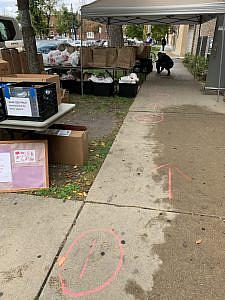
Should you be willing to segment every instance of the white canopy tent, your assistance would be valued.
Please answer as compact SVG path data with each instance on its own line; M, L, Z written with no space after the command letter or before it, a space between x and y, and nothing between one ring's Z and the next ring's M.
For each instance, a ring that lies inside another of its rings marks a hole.
M90 4L81 7L81 12L83 17L102 23L109 24L107 25L116 24L120 25L127 24L144 24L142 23L151 24L195 24L202 23L214 18L219 14L225 14L225 1L213 0L146 0L98 0Z
M225 34L225 1L217 0L138 0L99 0L81 7L81 20L84 18L88 19L109 25L141 24L197 24L201 24L217 17L223 15L223 29L222 31L220 63L218 75L218 87L214 88L218 90L218 96L221 89L225 91L225 87L222 86L222 69L225 64L224 52ZM82 64L82 49L81 51L81 66ZM82 93L83 91L83 83L82 85ZM81 33L82 31L82 24L81 26ZM200 33L200 27L199 29L199 35Z

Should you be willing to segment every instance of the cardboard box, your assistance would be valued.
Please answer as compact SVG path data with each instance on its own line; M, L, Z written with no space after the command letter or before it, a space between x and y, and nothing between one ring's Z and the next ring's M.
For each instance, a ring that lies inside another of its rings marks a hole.
M0 76L3 75L8 75L9 73L9 66L8 62L0 59Z
M1 59L8 62L9 66L9 73L11 74L15 73L14 70L12 59L12 57L9 49L1 49L0 52L0 59Z
M87 132L86 127L82 126L58 125L56 124L46 131L41 133L42 138L48 140L49 154L49 162L54 164L77 165L83 165L87 159L88 155L88 143ZM37 134L37 138L41 139L40 138L40 134Z
M22 68L20 60L20 56L18 50L16 49L8 49L10 50L11 58L12 58L13 70L14 70L13 73L22 73Z
M1 81L4 82L52 82L56 83L57 98L58 104L58 106L61 102L61 93L59 76L57 75L39 74L13 74L11 75L5 76L1 76L0 79L0 83Z
M69 103L69 91L65 89L61 89L61 103Z
M37 55L39 63L40 71L41 73L44 72L44 68L43 55L40 53L37 54Z
M27 54L26 51L23 51L19 53L20 60L22 71L22 73L27 74L29 73L29 69L28 64Z
M23 52L19 52L19 58L21 66L21 70L20 72L16 72L16 73L20 73L29 74L30 73L28 65L28 60L26 51L21 51ZM41 53L38 53L37 56L39 62L40 70L41 73L44 72L44 66L43 57Z

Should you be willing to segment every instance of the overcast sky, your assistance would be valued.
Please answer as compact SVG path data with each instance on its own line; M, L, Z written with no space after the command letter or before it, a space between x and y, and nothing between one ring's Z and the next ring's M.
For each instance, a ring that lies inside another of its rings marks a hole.
M15 16L16 14L17 9L16 5L17 1L15 0L0 0L0 15L6 15ZM74 10L78 9L81 4L86 4L93 1L89 0L63 0L65 1L59 0L58 2L59 4L57 5L61 6L64 3L66 5L70 8L71 4L72 3Z

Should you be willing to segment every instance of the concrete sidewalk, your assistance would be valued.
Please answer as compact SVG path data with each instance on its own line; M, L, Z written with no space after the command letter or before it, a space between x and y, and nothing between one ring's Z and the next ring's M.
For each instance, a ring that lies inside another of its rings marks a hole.
M52 269L46 269L46 274L36 277L34 288L39 299L49 300L54 299L120 300L129 299L145 300L154 299L185 300L189 299L198 300L224 299L225 239L225 196L224 189L225 147L224 122L225 106L223 102L216 102L216 96L205 96L201 94L199 84L195 82L179 60L177 60L171 77L152 73L141 89L125 120L115 141L83 205L76 204L76 212L70 232L66 225L58 234L63 237L63 231L67 232L68 238L62 250L58 251L60 244L58 240L51 248L51 253L43 260L54 262ZM28 287L15 290L13 298L4 297L8 282L5 282L2 299L32 299ZM57 251L60 256L58 262L54 261L54 256ZM33 269L36 276L39 269ZM73 217L69 213L68 220ZM64 220L60 214L59 220Z
M225 106L223 102L218 103L215 96L203 96L200 91L200 87L177 59L175 69L171 77L157 75L153 73L144 85L129 112L108 156L97 177L79 217L62 252L62 259L54 268L41 294L41 299L68 299L73 298L114 300L131 299L178 299L224 299L225 237L225 228L223 220L225 213L225 198L223 186L224 181L225 151L224 120Z

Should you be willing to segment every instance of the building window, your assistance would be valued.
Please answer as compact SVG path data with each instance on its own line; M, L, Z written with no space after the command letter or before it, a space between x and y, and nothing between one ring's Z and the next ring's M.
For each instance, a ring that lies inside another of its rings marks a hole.
M87 39L94 39L94 32L87 32L86 35L87 35Z

